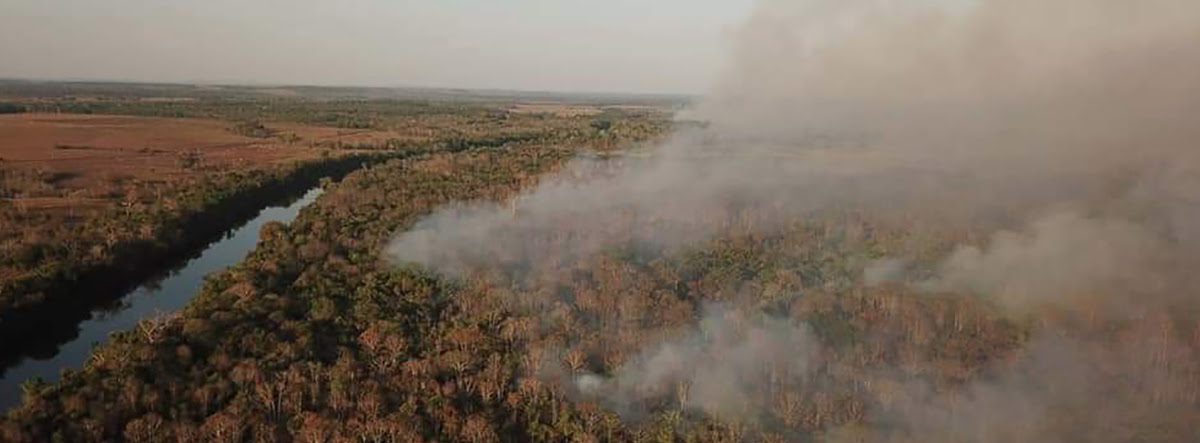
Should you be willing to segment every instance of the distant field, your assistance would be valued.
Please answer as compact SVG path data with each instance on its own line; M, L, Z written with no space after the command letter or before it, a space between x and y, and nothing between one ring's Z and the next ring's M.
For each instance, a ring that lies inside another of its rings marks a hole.
M109 165L135 173L145 173L155 168L169 170L176 169L175 156L193 150L199 151L210 164L220 165L233 164L264 165L317 156L320 151L312 149L313 145L332 142L355 143L378 142L401 135L388 131L354 130L289 123L268 123L263 125L275 135L259 138L237 134L234 123L211 119L194 119L78 114L13 114L0 117L0 158L10 166L26 164L41 167L97 169L98 165Z
M360 152L353 149L332 150L324 145L383 138L374 131L335 129L288 123L278 124L196 118L191 119L87 114L22 113L0 115L0 228L0 326L12 306L31 305L52 297L79 274L134 260L153 261L153 257L175 254L193 241L180 230L193 220L233 217L230 207L252 211L253 204L223 202L237 195L240 202L302 180L296 171L303 165L318 169Z
M261 140L234 134L226 122L201 119L178 119L88 115L23 114L0 116L0 154L5 168L38 169L60 178L53 182L58 187L70 189L85 189L113 179L134 178L141 180L159 180L201 174L198 164L189 165L184 156L193 155L197 161L210 166L258 166L318 156L317 151L302 145L288 144L275 139Z
M19 205L24 210L76 210L97 208L124 194L123 189L134 183L171 183L189 180L217 172L239 170L261 170L298 161L315 159L329 154L327 145L380 143L396 136L387 132L366 130L351 130L286 123L264 125L273 135L259 138L238 134L234 123L209 119L182 119L126 116L34 113L0 116L0 178L0 198Z

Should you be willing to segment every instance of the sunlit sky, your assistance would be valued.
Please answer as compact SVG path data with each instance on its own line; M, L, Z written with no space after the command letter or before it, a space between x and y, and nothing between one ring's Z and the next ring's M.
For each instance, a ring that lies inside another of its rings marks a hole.
M733 30L750 13L751 0L101 0L0 0L0 77L223 83L454 87L561 91L702 93L717 74L730 47Z

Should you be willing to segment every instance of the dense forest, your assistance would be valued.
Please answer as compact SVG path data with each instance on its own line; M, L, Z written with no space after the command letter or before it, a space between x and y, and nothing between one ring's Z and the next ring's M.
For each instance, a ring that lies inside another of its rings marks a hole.
M203 293L181 314L145 324L98 350L88 367L67 377L58 387L29 385L29 401L6 422L6 440L37 441L56 438L65 441L158 438L163 431L178 439L237 441L250 434L270 439L294 431L288 426L305 424L307 433L333 432L338 415L372 388L372 395L429 394L426 388L440 376L432 367L422 379L400 377L399 367L411 355L435 356L440 350L433 344L418 341L452 325L450 287L420 273L396 271L379 260L381 246L394 229L435 205L461 198L504 196L568 157L569 151L531 148L515 154L489 152L439 155L428 159L399 160L357 172L332 189L291 226L272 226L262 231L262 244L242 265L211 278ZM393 402L392 398L376 398L376 419L408 413L412 421L379 428L381 435L409 432L419 436L421 429L406 429L421 412ZM254 407L250 385L267 388L260 395L278 395L275 411L249 421L238 408ZM379 352L378 366L361 367L354 353L367 351L360 338ZM284 393L284 371L295 377L293 388L311 379L321 385ZM117 379L137 385L135 395L106 392ZM79 391L78 409L63 409L64 391ZM236 366L248 377L235 382L218 375ZM121 395L133 402L117 409L109 405ZM379 371L377 380L368 383L365 371ZM367 333L364 324L373 324L378 343ZM77 424L71 414L93 417ZM432 397L440 409L454 406ZM153 404L143 404L143 395L154 397ZM144 380L138 373L156 374Z
M439 206L461 200L505 200L563 165L573 152L559 148L523 146L482 149L392 161L355 172L334 185L293 224L264 227L259 247L240 265L210 277L201 294L182 312L149 320L98 348L87 366L54 385L28 383L24 404L7 415L0 428L4 441L250 442L593 441L923 441L928 431L912 424L918 414L931 426L946 425L961 409L961 420L987 420L969 415L971 404L989 401L988 393L969 390L979 379L1005 379L997 370L1038 371L1022 363L1032 328L1043 327L977 299L916 293L900 285L865 285L859 277L869 260L905 250L919 268L972 234L903 229L892 219L871 219L854 212L834 211L766 231L750 228L753 212L740 208L697 216L726 220L714 239L684 250L646 250L631 242L579 260L562 260L549 253L528 266L503 270L482 266L461 278L449 278L383 258L392 235ZM1199 344L1195 335L1161 336L1159 331L1187 331L1187 326L1163 311L1131 321L1056 324L1065 335L1095 337L1124 346L1154 343L1144 360L1107 368L1094 386L1108 398L1160 416L1146 431L1169 439L1194 433L1197 387L1188 352L1170 350ZM1109 409L1069 403L1058 405L1052 420L1025 424L1087 441L1124 441L1131 422L1113 421L1080 434L1080 422L1093 424ZM658 343L658 349L692 353L704 367L651 368L646 345ZM1181 383L1142 402L1144 385L1129 371L1152 370ZM711 389L713 380L738 386L735 400ZM545 251L567 234L546 232ZM764 355L729 358L748 348ZM998 414L994 426L1013 417Z

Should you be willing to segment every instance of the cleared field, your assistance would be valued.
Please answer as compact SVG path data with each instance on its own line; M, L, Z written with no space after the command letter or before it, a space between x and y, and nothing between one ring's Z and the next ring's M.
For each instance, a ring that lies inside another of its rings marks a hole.
M169 180L203 174L205 167L228 168L259 167L321 156L321 150L312 148L306 141L356 141L376 138L368 131L339 131L335 129L286 125L287 133L296 135L301 140L289 142L277 137L255 138L236 134L231 123L217 120L157 118L100 115L40 114L0 115L0 164L3 168L39 170L56 189L85 189L120 179Z

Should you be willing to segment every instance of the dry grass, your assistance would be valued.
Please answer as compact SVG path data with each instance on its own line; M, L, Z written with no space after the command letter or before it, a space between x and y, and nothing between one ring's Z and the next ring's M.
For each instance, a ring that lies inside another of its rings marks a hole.
M313 147L320 142L365 142L385 140L395 135L379 131L338 129L287 123L267 123L283 137L261 139L240 136L230 130L232 123L218 120L157 118L101 115L45 114L0 115L0 198L13 210L69 215L85 213L117 203L129 183L177 183L217 171L263 169L281 164L320 157L326 149Z
M301 136L300 142L288 142L278 138L258 139L240 136L230 131L231 123L217 120L153 118L121 116L55 114L21 114L0 117L0 168L16 171L37 171L40 176L57 177L52 184L57 189L68 192L109 185L115 180L170 181L202 174L200 166L223 169L234 168L257 168L321 156L321 150L310 147L312 141L385 139L385 136L368 131L349 131L290 124L277 125L280 132ZM190 165L180 159L190 153L199 159L199 164Z

